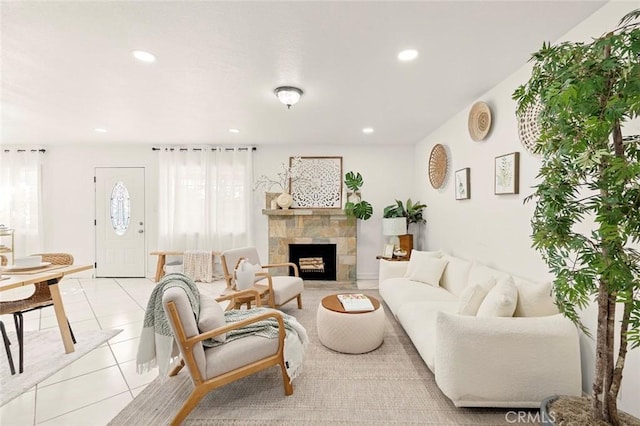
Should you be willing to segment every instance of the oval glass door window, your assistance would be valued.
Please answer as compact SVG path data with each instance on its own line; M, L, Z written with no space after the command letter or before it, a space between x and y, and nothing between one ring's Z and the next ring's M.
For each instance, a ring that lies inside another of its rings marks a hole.
M130 214L131 202L129 193L123 181L119 181L115 184L111 193L110 206L110 214L112 227L117 235L121 236L125 234L128 229L130 221Z

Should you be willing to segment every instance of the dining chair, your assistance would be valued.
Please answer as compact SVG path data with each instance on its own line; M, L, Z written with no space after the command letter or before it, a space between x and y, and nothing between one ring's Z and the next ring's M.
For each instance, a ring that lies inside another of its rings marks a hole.
M178 286L168 288L163 292L162 303L181 356L181 362L170 372L169 376L176 376L185 365L194 387L170 424L179 425L207 393L215 389L276 365L280 367L286 396L293 394L293 387L285 366L284 353L285 328L282 314L274 310L258 313L240 321L225 323L222 316L221 326L206 330L199 331L199 325L210 319L204 318L201 306L200 317L196 322L192 306L185 290ZM212 347L204 347L202 341L224 335L230 331L244 327L268 318L275 318L278 324L278 338L266 338L250 334L245 337L229 340ZM247 293L252 293L256 303L260 304L259 294L254 290L244 290L237 294L246 298ZM215 300L230 299L236 295L230 295Z
M5 301L0 301L0 315L13 314L14 322L18 338L19 354L19 373L23 373L24 349L24 324L23 313L38 309L41 309L53 305L50 289L46 282L40 282L35 284L35 291L31 296L22 299ZM33 255L42 256L42 261L51 263L53 265L72 265L74 261L72 254L62 253L39 253ZM67 322L73 342L76 343L76 340L67 318Z
M245 259L257 268L255 284L267 286L268 290L265 294L267 304L272 308L277 308L294 299L297 299L298 309L302 309L302 293L304 289L304 282L299 276L299 271L297 265L291 262L268 264L261 264L257 249L254 247L245 247L223 251L221 257L221 262L225 279L229 288L234 288L234 277L236 266L241 259ZM270 268L286 267L293 271L293 275L272 275L269 271Z
M9 339L3 322L1 320L0 322L0 329L2 336L7 356L11 374L15 376L15 368L10 348L11 343Z

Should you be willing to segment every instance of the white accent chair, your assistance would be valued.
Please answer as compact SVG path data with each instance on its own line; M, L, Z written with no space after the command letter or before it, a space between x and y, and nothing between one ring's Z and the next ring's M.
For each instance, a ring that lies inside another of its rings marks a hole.
M171 425L179 425L207 393L222 386L273 366L279 365L282 373L285 395L292 395L293 388L286 370L283 352L284 348L285 331L283 318L280 312L272 311L256 315L244 320L227 324L202 333L199 330L190 302L184 289L177 287L171 287L164 292L162 302L182 358L180 363L170 372L169 376L175 376L186 365L194 387L191 393L172 421ZM205 348L201 341L223 335L229 331L272 317L278 321L279 339L268 339L253 335L226 342L218 346ZM219 301L236 297L254 297L259 307L260 299L256 290L245 290L238 293L215 299Z
M302 309L302 293L304 289L303 279L299 277L299 273L297 265L291 262L272 264L261 264L256 247L247 247L234 249L224 251L221 256L221 262L226 282L228 288L234 288L234 279L235 269L238 263L242 259L246 259L250 264L258 266L259 270L256 274L256 286L267 286L268 290L265 294L265 303L272 308L277 308L285 304L294 299L297 299L298 309ZM279 267L292 267L294 276L272 275L269 273L268 269Z

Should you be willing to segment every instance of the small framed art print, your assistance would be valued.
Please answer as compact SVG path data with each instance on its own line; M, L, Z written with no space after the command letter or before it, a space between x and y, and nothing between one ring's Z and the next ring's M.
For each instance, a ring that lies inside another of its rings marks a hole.
M515 153L506 154L495 158L495 170L494 183L495 181L494 192L496 195L507 194L519 194L519 152L513 152Z
M393 256L394 248L394 244L386 244L384 250L383 257L386 258L392 258Z
M470 199L470 168L464 168L455 172L455 199L458 200Z

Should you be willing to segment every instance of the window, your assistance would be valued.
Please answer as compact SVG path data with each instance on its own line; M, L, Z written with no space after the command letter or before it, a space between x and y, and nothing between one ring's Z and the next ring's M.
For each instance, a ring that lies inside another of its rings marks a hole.
M209 147L194 149L162 148L159 153L159 248L169 250L183 250L194 249L219 250L249 244L249 217L251 198L252 168L252 151L248 149L226 149Z

